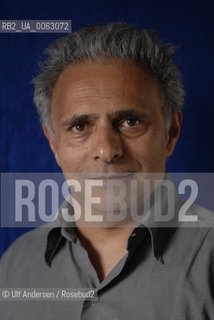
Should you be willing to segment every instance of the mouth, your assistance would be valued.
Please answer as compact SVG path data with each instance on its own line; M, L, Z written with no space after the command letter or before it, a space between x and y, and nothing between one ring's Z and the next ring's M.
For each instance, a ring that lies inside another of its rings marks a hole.
M88 177L89 179L102 180L118 179L122 179L129 178L134 175L135 172L128 172L124 173L120 172L118 173L109 173L95 174L97 173L92 174Z

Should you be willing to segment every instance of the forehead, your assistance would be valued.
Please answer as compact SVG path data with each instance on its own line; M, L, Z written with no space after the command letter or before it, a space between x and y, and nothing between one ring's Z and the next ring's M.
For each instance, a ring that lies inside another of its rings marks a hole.
M88 107L91 112L93 108L99 108L103 111L112 108L120 108L124 106L131 108L134 105L140 105L150 107L154 106L154 102L160 105L160 94L158 86L153 76L145 71L139 66L136 64L120 61L113 61L102 60L94 62L83 62L76 64L68 65L58 79L53 91L52 100L52 111L63 112L66 110L78 111L78 109L83 108L85 112L89 112Z

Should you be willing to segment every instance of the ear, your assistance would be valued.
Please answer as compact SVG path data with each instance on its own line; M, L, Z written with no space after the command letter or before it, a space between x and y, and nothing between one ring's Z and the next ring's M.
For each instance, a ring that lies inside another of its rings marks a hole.
M49 142L50 147L54 154L57 164L60 166L60 163L57 150L56 142L53 136L50 132L45 124L43 123L42 125L43 131L45 135Z
M180 111L178 111L173 114L170 126L168 130L168 139L166 147L166 154L168 158L173 152L178 139L180 135L181 128L182 122L182 112Z

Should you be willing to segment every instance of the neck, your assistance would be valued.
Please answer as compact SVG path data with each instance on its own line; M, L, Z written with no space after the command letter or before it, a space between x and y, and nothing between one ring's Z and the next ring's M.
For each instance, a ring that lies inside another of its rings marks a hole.
M98 277L101 282L106 276L114 267L118 262L127 252L126 247L129 235L130 235L134 228L134 226L127 225L129 226L107 228L89 227L88 228L79 226L77 225L77 234L83 247L85 248L88 253L91 262L97 272Z
M122 242L125 246L129 236L133 230L136 226L132 225L129 225L121 227L82 227L77 225L77 232L79 237L85 239L89 242L95 244L93 245L97 247L104 248L109 246L117 246L122 244Z

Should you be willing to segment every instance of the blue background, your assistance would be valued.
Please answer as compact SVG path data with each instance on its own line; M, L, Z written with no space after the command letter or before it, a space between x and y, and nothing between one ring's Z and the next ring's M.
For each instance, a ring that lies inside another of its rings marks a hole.
M168 171L177 172L214 172L214 132L213 128L214 110L214 90L213 86L214 70L214 25L213 20L214 6L213 1L199 0L139 0L117 1L113 0L101 1L47 0L21 1L0 0L0 19L67 19L73 21L73 31L87 24L94 24L115 21L124 21L136 24L140 27L158 30L163 39L179 46L176 59L183 76L186 95L184 110L184 121L181 136L174 154L168 164ZM60 34L0 34L0 153L0 166L1 172L48 172L59 171L47 142L44 137L41 128L32 100L33 94L32 77L38 72L38 62L43 58L42 53L50 41L56 39ZM2 229L0 231L0 254L22 233L27 229Z

